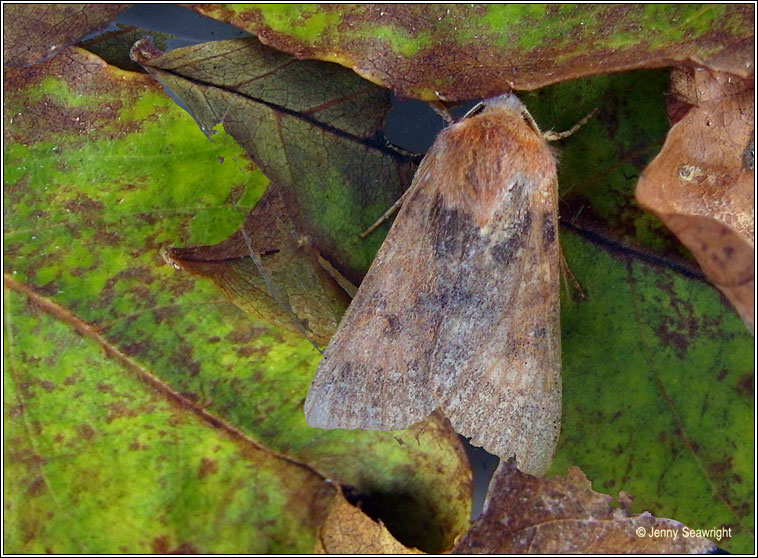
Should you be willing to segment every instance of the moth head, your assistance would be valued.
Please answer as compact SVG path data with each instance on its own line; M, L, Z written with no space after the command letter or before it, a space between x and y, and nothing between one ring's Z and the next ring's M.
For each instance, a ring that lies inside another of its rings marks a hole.
M541 136L542 134L536 122L522 102L513 93L509 92L483 101L477 104L464 115L461 121L495 110L502 110L517 113L523 120L536 134Z

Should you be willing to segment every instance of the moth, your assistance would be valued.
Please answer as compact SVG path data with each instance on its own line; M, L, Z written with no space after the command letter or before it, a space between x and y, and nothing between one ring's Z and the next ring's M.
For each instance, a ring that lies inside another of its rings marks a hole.
M441 132L420 164L395 221L378 254L325 351L305 401L305 418L310 426L329 429L399 430L415 424L439 407L457 432L504 460L514 455L521 471L541 475L549 464L560 432L561 409L561 365L559 283L560 250L557 235L557 185L555 156L531 115L515 95L507 94L487 100Z

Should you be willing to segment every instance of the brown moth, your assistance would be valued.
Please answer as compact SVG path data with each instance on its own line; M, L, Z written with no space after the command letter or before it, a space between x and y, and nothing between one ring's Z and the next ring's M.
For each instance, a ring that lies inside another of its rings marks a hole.
M306 423L321 428L392 430L407 428L440 407L456 431L505 460L514 455L522 472L541 474L549 465L560 430L561 408L561 366L559 292L560 247L557 238L557 185L555 157L530 114L516 96L507 93L478 105L458 122L443 130L420 164L401 209L376 258L325 351L305 401Z

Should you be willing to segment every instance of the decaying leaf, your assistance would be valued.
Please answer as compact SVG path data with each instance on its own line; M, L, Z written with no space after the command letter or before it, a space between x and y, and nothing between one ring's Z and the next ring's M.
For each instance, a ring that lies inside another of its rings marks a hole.
M88 34L102 28L120 13L130 7L130 4L50 4L28 3L11 3L3 5L4 59L4 67L23 67L49 58Z
M682 62L693 62L744 77L752 76L754 65L754 5L617 4L605 5L473 4L351 4L297 5L267 4L248 5L216 4L193 4L192 9L251 32L267 44L301 58L313 58L338 62L369 80L390 88L407 97L432 101L440 99L454 101L489 97L511 90L530 90L577 77L634 69L672 66Z
M636 195L640 204L658 215L692 253L709 279L726 295L748 327L753 331L754 289L754 218L755 181L754 166L754 111L752 82L698 68L675 71L672 77L672 93L669 110L674 123L667 137L663 150L646 169L637 186Z
M318 534L318 540L313 552L323 554L423 554L423 552L413 548L409 548L398 542L382 523L373 520L362 511L348 502L340 492L332 501L331 506L322 524Z
M657 518L648 513L629 515L630 495L621 492L617 508L612 505L612 497L592 490L590 480L576 467L571 467L564 478L541 479L522 473L517 469L513 460L500 464L490 484L483 514L457 544L453 553L517 554L528 553L543 554L582 553L586 554L649 553L709 553L716 549L715 545L695 531L674 520ZM729 535L714 533L714 537Z
M389 105L389 92L366 81L338 65L315 61L299 61L288 55L263 46L256 38L207 43L179 49L163 54L147 40L136 43L131 56L179 97L207 134L219 121L246 151L269 179L281 187L291 217L300 233L309 237L314 247L350 281L359 283L378 249L381 240L380 235L364 240L357 236L399 198L410 182L416 165L408 156L389 146L380 133Z
M241 230L217 245L166 249L163 254L170 263L197 275L209 278L228 295L233 302L260 320L305 335L319 345L325 345L336 329L342 315L350 302L349 296L319 262L318 254L294 228L279 188L272 184L248 215Z

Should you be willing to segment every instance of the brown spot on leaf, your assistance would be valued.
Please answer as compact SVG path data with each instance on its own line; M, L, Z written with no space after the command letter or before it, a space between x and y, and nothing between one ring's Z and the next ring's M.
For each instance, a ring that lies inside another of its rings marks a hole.
M65 203L64 206L68 211L75 214L80 213L86 213L101 214L105 206L102 202L94 200L85 195L80 193L70 200ZM98 239L100 238L98 234Z
M735 387L736 387L737 392L741 395L752 399L755 393L754 388L754 375L751 373L741 375Z
M664 316L660 324L655 331L657 338L665 345L674 348L676 353L679 358L684 358L690 342L689 332L687 330L683 331L679 330L671 326L675 326L667 316Z
M180 544L166 553L170 554L185 555L198 554L202 554L199 549L189 542L185 542Z
M723 478L727 477L729 473L733 468L733 457L730 456L725 459L721 461L717 461L711 462L708 466L708 468L711 478Z
M138 413L135 410L128 407L120 401L119 401L106 405L109 411L105 421L109 424L115 420L122 418L127 418L137 416Z
M166 554L169 552L170 544L170 538L166 535L162 535L154 538L151 544L153 554Z
M208 458L203 457L201 460L200 467L198 473L198 478L202 479L211 474L218 472L218 465L216 461Z
M56 386L56 384L50 381L46 380L40 380L39 384L45 391L50 392L54 391Z
M79 435L84 439L91 440L95 438L97 434L91 425L85 423L78 426L77 429Z
M39 496L46 491L46 484L42 476L36 476L33 480L28 486L25 494L29 497L35 497Z

